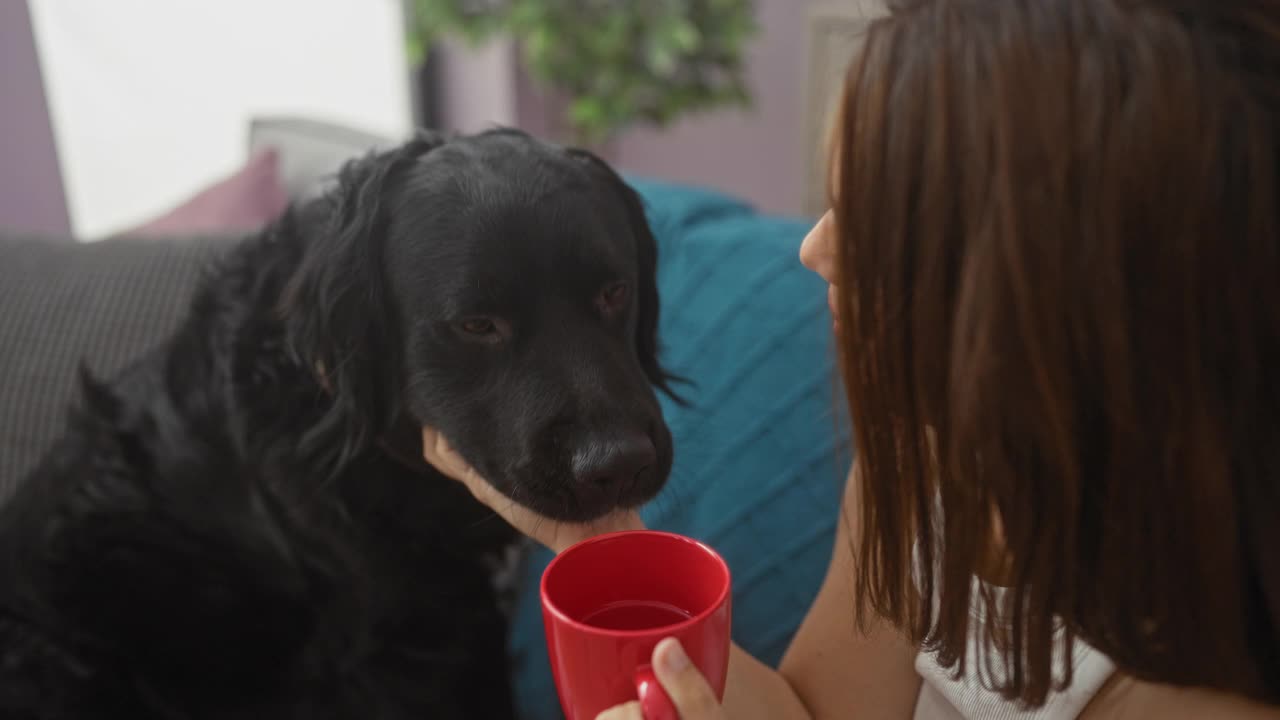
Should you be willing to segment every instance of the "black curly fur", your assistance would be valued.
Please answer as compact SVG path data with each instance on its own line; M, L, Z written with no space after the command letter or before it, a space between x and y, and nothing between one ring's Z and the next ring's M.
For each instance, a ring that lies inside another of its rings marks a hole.
M492 581L493 560L515 540L509 528L419 459L418 425L443 426L464 453L510 495L572 520L605 510L575 500L570 453L627 428L642 427L657 449L655 465L616 488L613 504L636 505L657 493L670 467L670 440L652 392L668 384L657 358L656 250L637 197L601 161L504 130L448 141L429 135L348 165L327 197L292 209L276 224L239 245L208 275L178 333L109 383L83 377L83 397L63 437L0 513L0 716L7 719L296 718L505 718L513 715L505 651L505 622ZM503 348L475 347L449 333L450 314L473 302L455 280L478 272L498 285L481 289L515 303L522 334ZM611 271L636 285L634 306L608 322L565 308ZM512 212L538 243L523 260L515 240L492 241Z

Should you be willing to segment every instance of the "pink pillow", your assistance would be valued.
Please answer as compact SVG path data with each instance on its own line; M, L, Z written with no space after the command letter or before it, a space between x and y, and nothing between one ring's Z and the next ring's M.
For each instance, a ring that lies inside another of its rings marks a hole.
M118 234L122 236L146 237L203 234L228 234L256 230L281 214L288 204L289 198L280 176L279 158L276 149L268 148L254 154L240 170L201 191L166 213L138 227Z

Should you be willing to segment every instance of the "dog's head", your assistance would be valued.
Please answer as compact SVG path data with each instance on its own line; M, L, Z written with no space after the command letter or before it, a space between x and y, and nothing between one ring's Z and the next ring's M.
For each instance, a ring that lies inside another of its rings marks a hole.
M319 214L323 216L285 293L283 305L290 341L299 360L319 369L335 404L310 441L340 444L348 457L405 421L437 428L496 487L515 500L555 519L584 522L618 507L634 507L653 497L664 484L672 463L672 444L654 390L670 390L658 356L657 249L638 196L604 163L586 151L560 148L509 129L445 141L430 135L348 165Z

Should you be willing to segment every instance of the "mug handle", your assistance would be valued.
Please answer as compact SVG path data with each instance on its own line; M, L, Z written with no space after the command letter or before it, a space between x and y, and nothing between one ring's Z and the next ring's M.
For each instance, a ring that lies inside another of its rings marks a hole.
M645 720L680 720L679 714L670 698L658 681L651 665L646 664L639 667L636 671L634 679L642 714Z

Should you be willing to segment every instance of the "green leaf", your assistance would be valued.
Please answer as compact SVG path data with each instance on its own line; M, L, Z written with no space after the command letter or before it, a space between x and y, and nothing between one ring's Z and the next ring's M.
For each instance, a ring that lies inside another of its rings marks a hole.
M554 38L553 34L546 28L540 27L536 27L525 37L525 43L529 54L534 57L541 58L546 57L550 51Z
M425 59L426 54L425 45L420 35L411 34L406 40L406 45L405 49L407 59L411 67L420 65Z
M750 98L744 78L745 50L757 31L753 0L411 0L406 51L412 62L420 62L431 42L442 36L456 36L478 44L500 33L510 36L520 45L529 76L570 98L566 119L579 139L598 140L636 123L666 124L687 114L713 108L750 104Z
M569 109L571 121L576 125L585 127L598 125L605 120L607 111L604 105L598 98L590 97L583 97L572 102Z
M688 53L694 51L701 45L702 35L697 26L687 20L682 19L674 27L672 33L672 42L682 51Z

